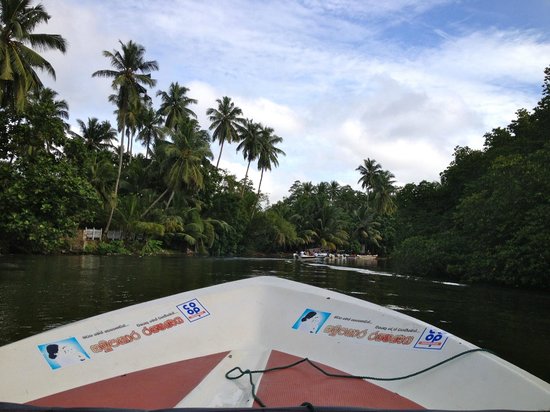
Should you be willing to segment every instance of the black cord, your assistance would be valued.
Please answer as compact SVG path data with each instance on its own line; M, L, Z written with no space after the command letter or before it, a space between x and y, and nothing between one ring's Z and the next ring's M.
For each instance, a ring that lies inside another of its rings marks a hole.
M394 381L407 379L419 375L442 365L462 356L476 352L485 352L493 354L491 351L481 348L474 348L476 349L467 350L421 370L405 375L397 377L383 377L365 376L342 374L335 374L328 372L307 358L303 358L297 361L287 365L279 366L261 370L243 370L238 366L228 371L225 375L226 378L230 380L236 380L248 374L251 387L251 394L255 401L262 407L267 407L256 395L256 388L252 378L253 374L272 372L291 368L305 362L309 364L317 370L326 376L334 378L359 379L363 380L365 379L377 381ZM313 407L310 403L304 402L301 406L307 406L310 411ZM238 375L231 375L237 370Z

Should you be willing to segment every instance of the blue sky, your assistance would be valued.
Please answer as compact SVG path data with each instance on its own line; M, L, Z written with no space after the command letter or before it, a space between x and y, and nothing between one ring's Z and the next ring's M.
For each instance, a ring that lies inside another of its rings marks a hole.
M395 175L398 184L437 180L450 161L456 145L483 148L483 134L496 127L508 125L519 108L532 109L540 99L545 67L550 66L550 0L312 0L292 1L276 0L150 1L114 0L44 0L43 4L53 18L40 31L61 34L70 42L67 54L45 53L57 72L57 80L44 79L69 105L72 124L90 117L113 121L113 108L106 99L111 92L109 80L90 77L95 70L110 68L101 51L118 49L118 41L134 40L146 48L146 58L159 62L160 70L152 75L159 81L152 94L176 81L190 89L189 96L200 101L193 107L203 127L207 129L206 109L215 106L218 98L229 95L243 111L245 116L271 127L284 139L279 167L264 177L262 188L274 202L283 198L294 181L333 181L359 189L357 168L365 158L373 158ZM243 179L246 164L233 145L225 146L220 166ZM251 176L256 186L260 175L255 169ZM212 146L217 159L218 144Z

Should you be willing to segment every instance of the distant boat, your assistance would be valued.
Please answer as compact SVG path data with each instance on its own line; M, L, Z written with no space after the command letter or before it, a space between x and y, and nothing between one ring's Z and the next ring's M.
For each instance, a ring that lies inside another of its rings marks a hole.
M349 407L392 410L430 409L447 410L550 410L550 385L502 359L437 327L386 308L332 291L275 277L255 277L182 293L103 314L50 330L0 348L0 403L0 410L54 410L60 407L157 409L174 408L245 408L263 406L276 407L278 411L318 411L327 412L349 411Z
M365 254L363 255L356 255L353 257L359 260L371 260L373 261L378 259L378 255Z
M328 255L326 253L316 252L306 252L302 251L298 253L294 253L294 255L293 255L295 259L322 259Z

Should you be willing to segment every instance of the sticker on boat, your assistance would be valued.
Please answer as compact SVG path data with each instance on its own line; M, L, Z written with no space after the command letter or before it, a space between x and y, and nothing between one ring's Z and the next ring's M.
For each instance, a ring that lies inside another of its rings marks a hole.
M202 304L196 298L176 306L180 311L186 318L189 322L193 322L201 319L205 317L211 315Z
M38 348L44 358L50 367L54 370L70 365L80 363L90 359L90 357L74 336L73 337L62 340L39 345Z
M294 329L308 333L317 334L323 325L327 320L330 317L331 313L310 309L308 307L296 321L292 327Z
M107 353L111 352L116 348L122 345L134 342L141 339L141 335L134 330L132 332L124 335L118 336L116 338L105 340L101 340L94 344L90 345L90 350L94 353L100 353L102 352Z
M420 349L441 350L445 344L448 338L447 334L441 331L436 330L431 328L426 328L416 343L414 348Z

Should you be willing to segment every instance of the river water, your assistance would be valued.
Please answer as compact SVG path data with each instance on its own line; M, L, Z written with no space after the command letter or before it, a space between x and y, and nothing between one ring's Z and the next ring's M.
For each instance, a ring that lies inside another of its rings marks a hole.
M263 259L164 257L34 256L2 256L0 260L0 346L61 325L133 304L189 290L244 278L263 275L282 277L340 292L385 306L420 319L489 350L550 383L550 294L546 292L518 290L475 285L468 285L401 276L356 262L305 262L288 259Z

